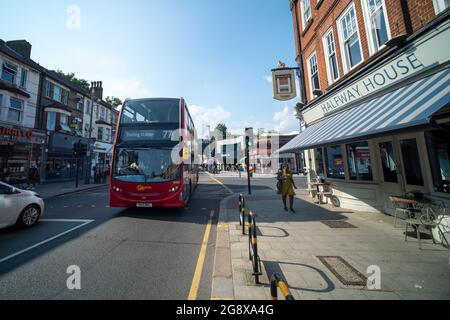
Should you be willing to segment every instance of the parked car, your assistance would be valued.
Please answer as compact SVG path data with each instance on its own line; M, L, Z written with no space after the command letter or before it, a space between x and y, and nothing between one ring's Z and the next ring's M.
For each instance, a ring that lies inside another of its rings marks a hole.
M28 228L34 226L40 219L44 211L44 200L36 192L20 189L2 182L0 182L0 229L10 226L16 225L23 228Z

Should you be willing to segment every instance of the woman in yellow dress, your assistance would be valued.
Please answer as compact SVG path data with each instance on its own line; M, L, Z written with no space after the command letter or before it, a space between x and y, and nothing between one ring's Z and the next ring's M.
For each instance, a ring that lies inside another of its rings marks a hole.
M294 213L296 212L293 208L294 199L295 193L294 189L297 189L291 172L288 164L284 164L281 170L278 172L277 179L279 182L279 186L281 186L278 191L278 194L282 196L282 199L284 206L285 211L288 211L287 204L287 198L289 195L290 210Z

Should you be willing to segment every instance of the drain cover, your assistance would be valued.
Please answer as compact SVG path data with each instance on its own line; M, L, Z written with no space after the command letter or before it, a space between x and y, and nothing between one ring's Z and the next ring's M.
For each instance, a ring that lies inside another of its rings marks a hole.
M353 286L365 286L367 283L367 278L361 273L352 266L345 260L339 256L318 256L317 258L341 281L344 285Z
M345 221L320 221L324 224L331 228L357 228L357 227Z

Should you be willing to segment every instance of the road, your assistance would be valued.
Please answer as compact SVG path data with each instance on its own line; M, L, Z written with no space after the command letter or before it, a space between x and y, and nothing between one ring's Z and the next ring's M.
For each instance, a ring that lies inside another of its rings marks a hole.
M178 210L109 208L107 187L57 197L47 200L45 215L36 227L26 230L8 229L0 231L0 299L166 299L185 300L189 297L204 300L210 299L212 274L216 235L216 227L220 201L231 193L245 193L247 189L246 177L226 176L219 175L214 178L201 173L199 185L188 208ZM81 290L69 290L66 283L69 276L67 272L69 266L79 266L81 274ZM275 188L275 178L253 179L253 188ZM210 228L204 257L200 255L205 233ZM300 185L304 178L297 178ZM211 216L211 228L207 227Z
M190 295L196 268L201 271L200 285L197 294L197 299L210 299L216 225L220 200L229 194L225 188L214 181L206 174L202 174L200 183L188 208L181 210L141 209L121 209L108 207L108 188L104 188L53 198L46 201L46 211L42 221L34 228L27 230L8 229L0 231L0 299L186 299ZM81 290L68 290L66 283L69 276L67 268L73 265L79 266L81 273ZM213 218L203 267L197 268L200 250L211 213Z

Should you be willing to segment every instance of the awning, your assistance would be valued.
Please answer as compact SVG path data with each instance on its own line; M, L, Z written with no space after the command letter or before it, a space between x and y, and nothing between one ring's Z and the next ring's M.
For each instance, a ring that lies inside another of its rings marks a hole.
M415 126L429 124L433 114L450 102L450 67L444 70L382 96L357 106L332 115L317 123L313 124L277 151L277 153L285 153L294 150L307 149L328 144L337 143L399 130Z

